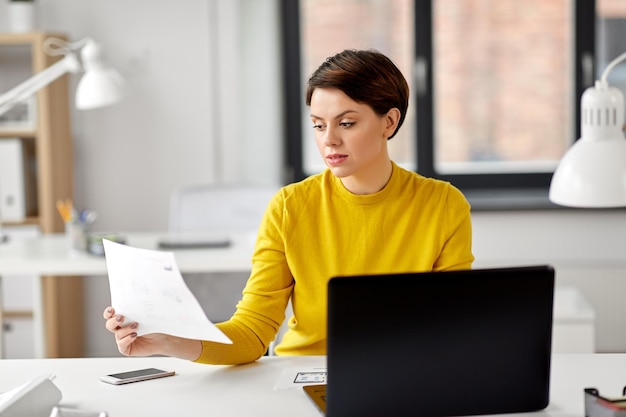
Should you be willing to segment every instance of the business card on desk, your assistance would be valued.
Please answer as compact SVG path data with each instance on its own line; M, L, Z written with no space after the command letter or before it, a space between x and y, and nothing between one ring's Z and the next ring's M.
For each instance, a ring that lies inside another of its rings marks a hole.
M278 390L300 388L307 385L312 385L325 384L327 379L327 373L328 375L327 367L323 366L323 367L289 368L283 369L274 386L274 390Z

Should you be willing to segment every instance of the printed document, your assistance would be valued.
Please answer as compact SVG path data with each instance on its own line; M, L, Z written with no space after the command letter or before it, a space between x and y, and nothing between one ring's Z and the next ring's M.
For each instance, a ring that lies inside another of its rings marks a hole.
M185 283L179 270L173 253L131 247L104 239L103 241L111 293L111 304L117 314L124 315L126 323L139 322L137 334L163 333L184 338L205 340L229 344L233 342L208 319L199 303Z

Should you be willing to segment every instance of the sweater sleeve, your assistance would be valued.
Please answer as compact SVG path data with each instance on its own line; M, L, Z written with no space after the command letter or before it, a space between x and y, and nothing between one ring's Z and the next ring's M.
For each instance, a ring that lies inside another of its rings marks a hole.
M435 271L470 269L474 260L472 252L472 228L471 221L470 206L462 193L455 187L449 184L445 207L446 214L444 227L445 239L442 251L433 268L434 272Z
M233 345L202 341L202 352L196 362L214 364L238 364L254 361L263 355L274 338L285 317L285 310L293 289L293 278L286 260L284 238L284 203L282 193L278 192L268 206L260 226L252 260L252 272L243 291L243 295L232 318L216 325L233 341Z

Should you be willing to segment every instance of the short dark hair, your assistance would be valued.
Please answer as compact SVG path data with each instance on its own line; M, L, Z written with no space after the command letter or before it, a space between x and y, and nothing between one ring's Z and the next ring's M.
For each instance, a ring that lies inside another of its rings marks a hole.
M409 89L406 79L394 63L385 55L375 50L345 50L333 56L329 57L317 68L308 81L306 95L306 105L310 107L312 94L316 88L336 88L340 90L356 102L369 105L378 115L383 116L392 108L397 108L400 112L400 117L397 128L389 138L394 137L404 120L407 112L409 96Z

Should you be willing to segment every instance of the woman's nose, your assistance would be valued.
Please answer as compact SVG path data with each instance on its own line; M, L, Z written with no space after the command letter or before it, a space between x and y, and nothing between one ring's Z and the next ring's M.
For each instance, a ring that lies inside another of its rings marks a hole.
M337 131L336 130L332 128L328 128L327 127L326 132L324 139L324 143L326 146L330 146L337 145L341 142L341 138Z

